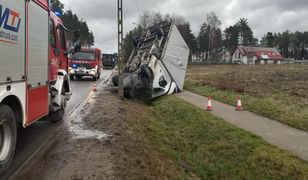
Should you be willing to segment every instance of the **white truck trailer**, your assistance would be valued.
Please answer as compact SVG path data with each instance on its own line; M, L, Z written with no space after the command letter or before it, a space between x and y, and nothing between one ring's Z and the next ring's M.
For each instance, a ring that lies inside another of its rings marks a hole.
M163 22L148 29L142 38L134 39L135 48L126 64L126 66L124 73L124 85L125 95L140 98L152 99L164 95L183 91L184 82L188 61L190 50L175 24L171 22ZM114 85L117 85L117 75L111 78L113 79Z

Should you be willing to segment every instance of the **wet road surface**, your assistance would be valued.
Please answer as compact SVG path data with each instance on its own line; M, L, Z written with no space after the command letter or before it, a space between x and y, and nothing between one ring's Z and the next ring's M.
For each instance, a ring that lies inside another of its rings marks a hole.
M14 159L9 170L5 174L0 177L0 180L4 179L8 179L28 160L31 155L35 153L50 136L57 133L57 131L76 107L80 104L85 100L92 90L95 83L98 84L97 85L106 81L111 73L111 70L102 70L101 78L95 82L91 78L86 77L80 80L71 81L71 85L73 89L73 94L70 100L67 105L66 112L64 120L58 123L51 123L47 121L41 121L37 122L30 126L26 128L19 128L18 130L17 145Z

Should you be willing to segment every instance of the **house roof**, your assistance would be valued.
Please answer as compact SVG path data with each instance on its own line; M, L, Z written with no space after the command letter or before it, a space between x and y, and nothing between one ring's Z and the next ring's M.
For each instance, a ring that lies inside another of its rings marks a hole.
M248 53L252 53L256 56L261 60L281 60L285 59L283 57L276 48L263 47L259 47L243 46L238 46L237 48L243 56L247 56Z

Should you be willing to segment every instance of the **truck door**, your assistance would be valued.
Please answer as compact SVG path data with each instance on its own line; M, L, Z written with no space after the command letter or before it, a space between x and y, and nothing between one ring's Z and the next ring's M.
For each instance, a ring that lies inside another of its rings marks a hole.
M27 75L27 117L26 126L48 114L49 109L48 106L48 96L49 92L48 83L48 44L49 14L47 10L49 8L43 8L44 5L43 0L31 0L27 2L26 10L27 18L27 39L26 43Z
M57 80L58 73L59 63L60 50L57 47L57 42L56 33L55 22L51 19L49 19L49 81L52 82Z
M64 33L65 29L60 25L58 25L57 28L57 32L59 39L59 45L60 49L59 47L60 55L59 54L60 61L59 68L64 70L67 71L68 71L68 58L65 52L67 51L66 46L66 42L65 31Z

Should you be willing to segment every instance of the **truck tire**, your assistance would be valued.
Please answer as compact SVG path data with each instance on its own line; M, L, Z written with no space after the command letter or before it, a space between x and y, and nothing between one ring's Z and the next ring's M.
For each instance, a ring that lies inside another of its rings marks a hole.
M3 174L9 167L12 161L15 152L17 136L16 118L13 111L9 106L5 105L0 105L0 174Z
M115 87L119 86L118 85L118 76L113 76L112 78L112 82Z
M50 121L50 122L55 123L60 121L63 120L64 115L65 113L65 109L67 104L67 100L65 94L66 93L64 87L62 88L61 99L62 99L61 102L61 106L57 111L51 112L49 113L49 117L48 117Z

